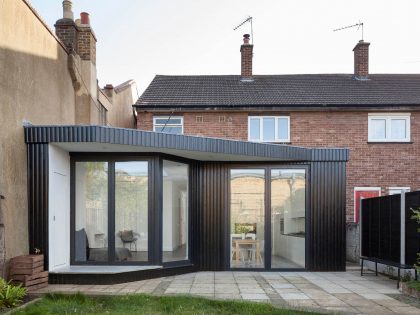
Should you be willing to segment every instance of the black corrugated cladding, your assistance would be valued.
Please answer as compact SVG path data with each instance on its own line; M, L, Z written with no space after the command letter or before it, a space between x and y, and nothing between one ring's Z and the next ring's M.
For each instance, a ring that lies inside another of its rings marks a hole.
M49 166L48 153L49 155L48 144L28 144L27 149L27 170L28 192L28 207L29 211L28 215L29 233L29 251L31 254L35 254L35 249L39 249L45 256L45 263L48 267L48 183L48 170Z
M345 271L345 208L346 162L348 158L348 149L313 149L217 139L173 135L131 130L91 126L52 126L50 127L25 127L26 141L28 145L28 178L30 249L39 248L48 257L48 142L93 142L123 144L127 145L207 152L226 153L241 156L269 157L286 165L309 165L309 174L310 188L307 218L310 222L306 239L310 257L306 257L308 270L331 271ZM191 232L193 264L200 270L225 270L229 268L228 232L229 200L229 187L230 183L229 168L232 164L224 162L191 161L192 194L191 203Z
M316 271L345 271L345 265L346 238L345 219L346 177L346 162L319 161L310 163L310 217L306 219L310 221L310 230L307 239L309 246L308 269Z
M196 199L194 203L196 219L194 226L196 230L193 236L194 240L194 263L202 270L225 270L227 258L225 255L225 236L227 232L226 226L228 211L228 197L229 169L222 163L213 162L209 163L198 163L194 172L196 177L192 179L196 186L194 194Z

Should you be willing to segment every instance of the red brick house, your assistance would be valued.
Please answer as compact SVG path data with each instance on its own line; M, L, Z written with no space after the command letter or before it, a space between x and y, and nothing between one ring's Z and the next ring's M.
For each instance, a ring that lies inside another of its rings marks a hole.
M253 45L249 44L249 36L244 36L244 43L241 47L241 75L191 76L167 76L157 75L134 106L137 113L137 129L180 134L286 144L309 147L345 147L350 149L350 160L347 166L346 211L348 226L348 247L358 247L352 233L358 220L358 199L369 196L397 193L402 189L420 190L420 170L414 166L420 162L420 75L402 74L370 74L368 70L368 57L369 43L361 41L354 47L354 74L252 75L252 55ZM357 255L357 249L350 248L349 257Z

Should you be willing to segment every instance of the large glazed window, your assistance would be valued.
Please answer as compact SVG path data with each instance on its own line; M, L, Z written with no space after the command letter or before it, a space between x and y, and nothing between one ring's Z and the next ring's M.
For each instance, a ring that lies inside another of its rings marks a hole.
M368 123L368 142L410 142L410 113L395 114L397 113L389 114L378 114L369 114Z
M188 171L188 165L182 163L163 160L163 218L162 227L163 233L162 246L163 254L162 256L163 262L169 262L187 260L188 258Z
M108 261L108 162L77 162L75 171L76 175L75 182L75 190L76 194L75 203L75 233L74 237L75 241L75 261L80 262L94 261L99 262Z
M305 268L305 189L306 185L305 174L305 170L301 169L271 169L271 185L272 241L271 268Z
M131 161L129 162L115 162L115 231L116 235L115 240L115 261L148 261L148 162L144 161Z
M232 169L230 183L231 202L230 207L230 260L232 268L264 268L264 237L265 227L264 223L265 213L265 171L262 169Z

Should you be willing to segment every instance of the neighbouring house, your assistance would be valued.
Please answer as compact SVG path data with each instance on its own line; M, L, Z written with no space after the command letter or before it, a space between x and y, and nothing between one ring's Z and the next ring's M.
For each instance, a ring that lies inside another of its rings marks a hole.
M28 187L27 148L24 142L24 125L39 124L52 124L56 125L69 124L99 125L119 127L134 128L135 124L132 108L135 84L132 80L115 87L108 85L103 89L98 87L96 72L96 38L90 25L88 15L84 13L81 21L74 21L70 1L64 1L64 17L57 22L55 35L48 27L27 0L2 0L0 4L0 138L0 253L1 277L6 275L5 266L10 258L31 252L28 241L30 233L28 222L28 210L32 205L28 203ZM71 176L67 172L58 176Z
M137 112L137 129L168 133L220 138L254 142L321 148L345 147L350 149L350 160L347 165L346 188L347 258L358 262L359 251L358 228L360 199L381 195L399 193L403 190L420 190L420 170L414 166L420 162L420 74L369 74L369 43L360 40L354 48L354 72L349 74L254 75L252 71L253 48L246 33L241 49L241 75L187 75L173 76L157 75L134 106ZM286 232L290 225L294 230L298 220L292 216L288 220L285 215L280 221L281 230ZM324 219L327 223L335 218L327 215ZM270 212L270 205L266 203L266 213Z

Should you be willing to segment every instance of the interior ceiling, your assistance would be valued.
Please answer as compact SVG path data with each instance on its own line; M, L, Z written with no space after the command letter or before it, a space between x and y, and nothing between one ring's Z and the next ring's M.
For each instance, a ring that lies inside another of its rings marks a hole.
M246 161L279 161L279 159L273 158L260 157L243 155L233 155L217 153L194 151L171 149L167 149L146 147L125 145L101 143L87 143L62 142L58 143L50 143L68 152L106 152L110 153L119 152L126 152L151 153L151 152L168 154L201 161L239 161L237 162Z

